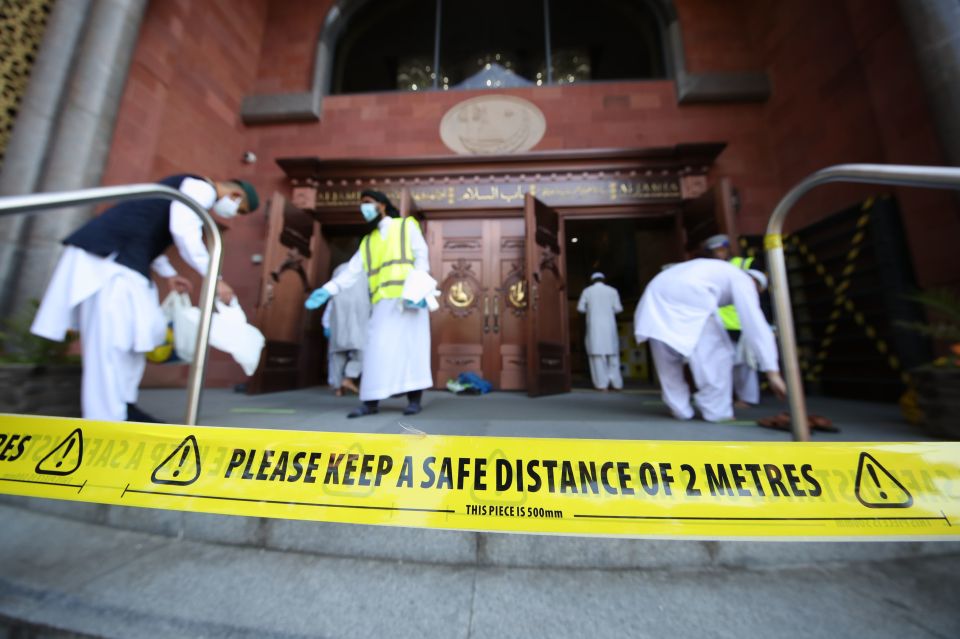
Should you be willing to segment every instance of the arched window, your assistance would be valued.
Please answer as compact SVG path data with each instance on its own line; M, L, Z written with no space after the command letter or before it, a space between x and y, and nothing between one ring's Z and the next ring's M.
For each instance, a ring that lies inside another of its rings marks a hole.
M662 78L667 76L661 22L648 3L642 0L448 0L371 0L352 13L336 45L331 90L332 94L384 91L409 91L534 86L580 82Z

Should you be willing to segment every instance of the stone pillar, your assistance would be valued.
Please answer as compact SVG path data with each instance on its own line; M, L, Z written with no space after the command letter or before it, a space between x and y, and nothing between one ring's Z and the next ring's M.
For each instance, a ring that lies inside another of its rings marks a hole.
M83 31L91 0L73 0L66 2L56 2L48 23L30 79L24 94L7 150L0 178L0 196L32 193L36 190L41 176L44 162L78 44ZM8 301L19 269L18 264L21 256L19 248L23 241L28 218L24 215L0 217L0 316L6 315Z
M93 0L82 37L76 49L74 61L53 136L50 141L42 173L36 191L61 191L98 186L108 158L117 113L147 0ZM18 261L18 271L7 310L20 308L28 299L41 297L61 251L61 239L91 216L92 207L72 207L31 215L21 241L21 257Z
M947 164L960 167L960 0L900 0L900 9L915 49L919 69L934 118L935 127Z

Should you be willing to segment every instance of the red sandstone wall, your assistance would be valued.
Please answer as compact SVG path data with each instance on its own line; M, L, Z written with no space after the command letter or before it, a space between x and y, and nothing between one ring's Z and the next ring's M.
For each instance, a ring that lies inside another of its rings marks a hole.
M749 32L743 28L745 16L744 0L676 0L675 5L682 29L687 71L692 73L711 72L733 72L758 69L756 53Z
M542 110L548 123L547 133L535 150L668 146L685 142L726 141L730 144L718 162L717 173L732 176L737 184L746 189L743 216L758 217L772 206L778 182L763 134L763 109L762 105L711 106L678 106L672 81L609 83L501 91L531 101ZM341 157L412 157L420 155L452 155L439 138L439 122L445 112L467 96L462 92L411 94L392 93L325 97L321 123L262 127L257 128L259 154L264 161L261 169L272 178L275 189L285 186L282 172L271 164L274 158L298 156Z
M333 0L283 0L271 2L265 29L255 88L257 93L291 93L307 91L311 88L315 55L319 33Z
M818 168L845 162L870 162L900 164L943 164L908 35L901 22L896 3L871 0L807 0L803 2L751 0L746 14L760 59L764 60L775 90L766 108L764 125L780 169L781 186L784 190ZM955 198L944 192L900 188L898 195L920 285L929 286L960 282L960 256L954 248L960 225ZM802 225L844 207L866 195L891 190L876 186L853 187L829 186L812 191L791 216L792 225Z
M667 146L685 142L724 141L729 144L717 163L715 174L729 176L741 194L740 231L760 234L774 205L790 185L817 168L840 162L888 162L939 163L940 157L906 36L893 2L813 0L676 0L685 46L688 71L699 73L767 69L773 84L773 96L767 103L678 106L672 81L610 83L505 91L534 102L547 116L547 134L535 150ZM242 127L238 114L243 94L307 91L311 83L316 40L331 0L204 0L167 0L150 4L124 98L106 183L137 181L181 170L199 170L215 176L249 176L266 197L272 190L288 190L275 159L293 156L343 157L404 157L451 154L438 137L439 120L449 107L479 92L403 94L392 93L325 97L320 123ZM902 192L900 196L920 281L926 285L954 280L960 272L960 257L951 246L959 230L954 200L927 192ZM252 312L259 276L248 255L262 250L263 216L240 220L228 234L226 271L247 310ZM833 212L862 197L863 189L830 188L816 192L790 220L801 225ZM214 385L242 381L238 367L217 357L207 380ZM253 168L239 164L240 153L249 147L256 151L260 160Z

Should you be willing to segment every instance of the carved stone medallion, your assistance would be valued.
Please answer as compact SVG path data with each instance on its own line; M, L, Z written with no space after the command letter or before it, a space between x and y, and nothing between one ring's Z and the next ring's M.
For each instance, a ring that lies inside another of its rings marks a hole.
M539 143L546 131L546 121L540 109L530 102L514 96L496 95L485 95L463 101L451 108L441 120L440 135L446 146L456 153L465 155L478 154L507 154L527 151Z

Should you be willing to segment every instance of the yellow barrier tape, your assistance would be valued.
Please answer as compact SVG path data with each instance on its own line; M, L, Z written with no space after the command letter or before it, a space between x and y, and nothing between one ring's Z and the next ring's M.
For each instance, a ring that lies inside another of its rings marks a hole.
M96 422L70 419L3 415L0 421L0 491L12 494L119 505L235 515L463 530L642 537L729 538L960 538L960 443L844 443L822 444L617 441L339 433Z
M770 250L779 248L783 248L783 239L782 235L778 234L769 234L764 236L764 246L765 250Z

